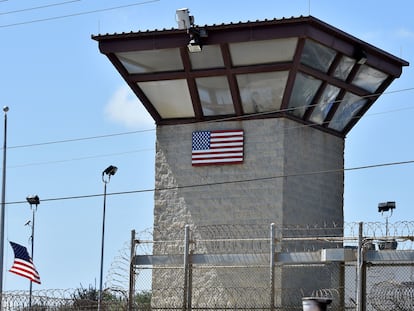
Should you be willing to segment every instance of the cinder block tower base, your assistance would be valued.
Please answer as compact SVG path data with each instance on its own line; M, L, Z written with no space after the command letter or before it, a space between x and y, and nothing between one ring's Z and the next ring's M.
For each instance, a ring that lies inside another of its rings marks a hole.
M320 230L302 230L308 227L329 228L337 227L335 235L342 236L343 218L343 168L344 140L308 126L304 126L288 119L277 118L203 125L185 125L161 126L157 127L156 166L156 184L154 218L154 241L169 241L172 237L182 239L185 225L190 225L193 240L219 239L205 232L210 230L197 230L204 227L223 225L226 237L235 239L263 237L261 233L250 230L244 234L249 225L253 228L267 228L274 222L278 237L306 237L326 233ZM233 129L244 128L244 163L240 165L208 166L199 167L191 165L191 139L193 131ZM202 275L195 274L193 287L230 289L253 286L264 289L260 294L256 293L249 298L251 303L263 304L264 299L269 299L269 269L258 268L245 276L230 269L219 268L210 270ZM281 289L300 288L309 291L320 288L339 288L340 268L328 269L338 277L327 276L327 269L297 269L289 267L276 270L275 287ZM277 251L296 251L313 250L322 246L320 242L296 241L277 244ZM153 288L163 288L166 279L181 288L183 278L162 270L153 274ZM249 251L242 245L217 244L212 250L205 249L206 253L243 253ZM300 305L300 294L293 298L287 291L276 293L275 301L280 305ZM269 244L255 245L254 253L269 253ZM182 254L182 249L170 247L168 254ZM231 299L226 291L219 295L220 299ZM153 300L155 303L157 291L153 291ZM159 249L159 254L165 254L166 249ZM295 227L301 230L282 230ZM174 300L180 300L180 293ZM205 291L202 295L206 299Z

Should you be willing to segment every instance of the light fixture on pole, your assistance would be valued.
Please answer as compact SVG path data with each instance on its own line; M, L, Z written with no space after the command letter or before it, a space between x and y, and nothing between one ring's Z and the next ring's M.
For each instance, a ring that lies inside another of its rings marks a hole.
M106 192L107 184L110 182L111 176L115 175L117 171L117 167L111 165L105 169L102 173L102 180L104 184L104 192L103 211L102 226L101 247L100 269L100 274L98 302L98 311L102 310L101 309L102 299L102 294L103 270L104 250L104 246L105 224L106 202Z
M206 29L202 28L196 28L192 27L188 31L190 38L189 42L187 45L188 51L192 53L199 52L201 52L203 47L203 39L208 37L208 35Z
M389 218L393 215L393 211L396 207L396 203L393 201L389 201L387 202L379 203L378 206L378 212L383 216L385 217L386 222L386 231L385 238L384 240L379 242L379 248L380 250L389 249L393 249L393 250L397 249L398 244L396 240L391 238L389 238ZM384 215L386 212L385 216Z
M186 30L189 35L190 39L187 45L188 51L192 53L197 52L201 52L203 44L202 39L207 37L207 33L206 29L202 28L198 28L194 26L194 20L195 22L194 16L190 15L190 12L188 8L182 8L176 10L176 19L179 29Z
M387 202L379 203L378 206L378 212L380 212L382 216L383 214L384 216L384 212L387 212L390 213L385 215L386 221L386 234L387 238L389 234L388 221L389 217L391 217L393 213L393 211L396 207L396 205L394 201L390 201L392 202Z
M5 106L3 107L4 117L4 130L3 153L3 160L2 183L2 192L1 201L0 224L0 311L2 308L3 284L3 276L4 254L4 240L5 208L5 200L6 178L6 161L7 139L7 112L9 111L9 107Z
M30 207L32 211L31 233L31 259L34 260L34 238L35 218L35 213L37 210L38 205L40 204L40 200L38 196L39 195L34 195L26 197L27 202L30 204ZM30 279L29 299L29 309L31 309L32 301L32 285L33 283Z

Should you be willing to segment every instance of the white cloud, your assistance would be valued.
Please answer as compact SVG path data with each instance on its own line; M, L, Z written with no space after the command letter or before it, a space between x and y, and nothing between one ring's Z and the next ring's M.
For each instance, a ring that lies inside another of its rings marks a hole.
M397 32L397 34L399 37L406 38L414 38L414 31L403 28L400 28Z
M154 128L154 121L150 115L134 94L131 91L128 86L124 85L117 89L113 96L109 100L105 108L105 114L108 119L116 123L121 124L130 129L147 129Z

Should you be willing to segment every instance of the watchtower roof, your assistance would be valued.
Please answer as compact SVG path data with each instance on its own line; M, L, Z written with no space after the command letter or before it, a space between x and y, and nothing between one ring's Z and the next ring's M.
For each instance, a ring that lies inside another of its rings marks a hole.
M158 125L191 123L206 121L257 119L283 117L292 119L342 137L346 135L393 81L401 75L403 66L409 66L408 62L379 49L312 16L215 25L193 26L188 29L173 29L153 30L116 34L94 35L93 39L99 42L99 49L112 63Z

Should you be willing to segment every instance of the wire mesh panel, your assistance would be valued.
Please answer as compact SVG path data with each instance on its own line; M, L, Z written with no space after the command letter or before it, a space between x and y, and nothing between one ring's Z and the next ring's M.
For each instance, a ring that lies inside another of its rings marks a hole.
M184 303L183 298L185 294L184 283L184 272L182 267L172 267L168 268L154 267L152 273L153 277L152 298L151 303L151 307L153 310L162 309L182 309Z
M394 310L407 311L414 310L414 262L408 264L396 263L391 265L380 263L370 264L367 270L366 292L367 296L367 310L377 311Z
M270 306L270 296L271 294L268 267L252 266L238 266L192 266L192 308L205 310L212 309L250 309L259 308L268 309Z
M192 235L177 234L164 240L155 240L151 237L137 237L130 249L135 254L132 267L133 286L131 292L119 286L122 282L115 281L128 279L128 275L120 278L120 273L128 274L127 266L121 265L110 274L116 276L103 293L102 310L184 310L238 310L303 311L302 299L312 297L330 298L332 302L327 310L349 311L362 310L371 311L414 310L414 252L412 246L414 222L402 222L397 224L391 224L384 232L384 225L375 223L359 226L353 224L343 228L325 226L321 228L292 226L285 228L275 228L274 233L270 226L260 225L221 225L192 228ZM97 289L90 289L33 291L31 310L97 310ZM2 310L29 310L29 293L25 291L3 292L2 301ZM347 235L339 237L340 231ZM126 253L119 258L127 258ZM359 262L359 254L363 260Z
M281 287L275 290L282 291L286 288L290 290L289 295L284 295L280 297L280 307L288 309L297 309L301 310L302 306L302 297L308 297L319 296L332 298L333 302L332 307L336 310L342 309L344 292L343 283L344 274L343 265L339 263L321 263L315 264L316 263L297 264L281 264L280 267L282 270L280 283Z
M357 289L358 285L357 272L357 267L355 262L345 262L344 265L344 291L343 300L344 310L356 310L357 298Z

